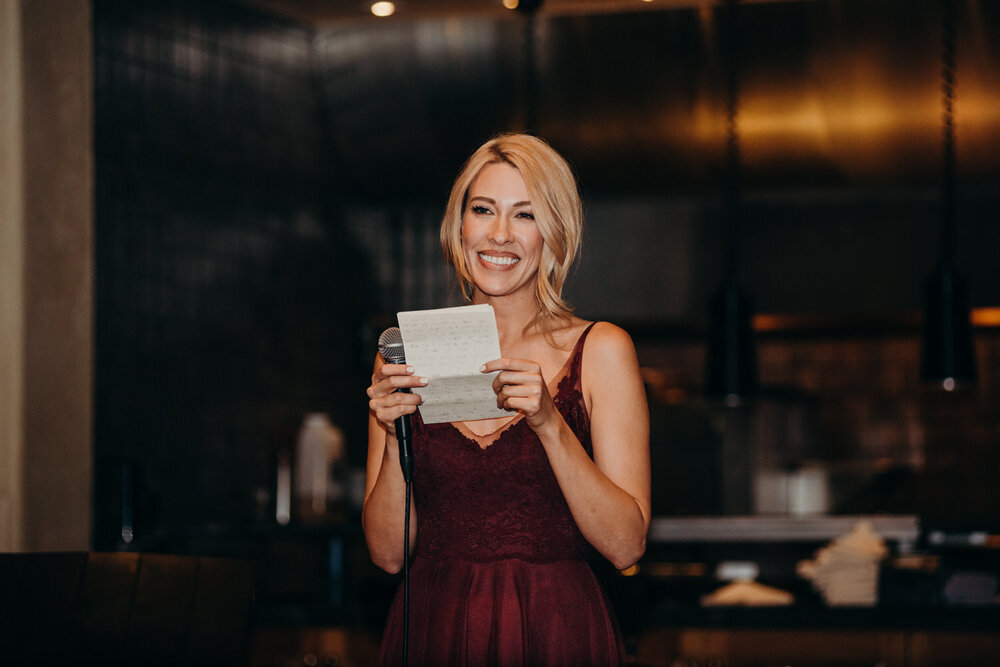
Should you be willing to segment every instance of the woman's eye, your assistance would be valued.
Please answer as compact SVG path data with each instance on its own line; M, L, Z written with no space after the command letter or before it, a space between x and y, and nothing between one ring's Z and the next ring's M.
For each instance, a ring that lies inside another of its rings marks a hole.
M490 212L489 208L481 205L473 205L470 209L474 214L480 215L489 214Z
M517 214L518 219L519 218L531 220L534 220L535 218L532 212L528 211L522 211Z

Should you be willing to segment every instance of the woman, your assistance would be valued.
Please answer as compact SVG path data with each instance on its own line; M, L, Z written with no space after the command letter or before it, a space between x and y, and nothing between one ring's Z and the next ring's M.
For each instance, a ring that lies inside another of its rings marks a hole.
M489 303L495 311L502 358L485 363L483 373L497 372L492 384L499 404L511 417L451 424L423 424L419 418L420 395L394 391L428 384L409 367L376 360L371 386L369 444L363 526L373 562L393 574L404 566L404 485L392 423L402 414L414 414L413 453L415 461L410 537L414 559L410 571L409 662L416 665L620 665L626 660L619 629L586 559L588 544L621 570L642 556L650 519L650 475L647 405L634 348L627 334L612 324L576 318L560 294L578 247L582 228L582 208L573 174L565 161L542 139L513 133L491 139L470 157L453 187L441 227L443 250L473 304ZM380 653L384 665L402 661L402 596L396 596Z

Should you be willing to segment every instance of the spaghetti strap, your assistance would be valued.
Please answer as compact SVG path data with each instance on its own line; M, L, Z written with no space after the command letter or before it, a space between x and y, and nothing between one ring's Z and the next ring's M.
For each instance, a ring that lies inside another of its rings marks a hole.
M589 324L579 336L572 354L568 372L567 375L574 375L574 386L579 386L582 374L581 370L582 366L582 353L585 341L591 330L598 321L594 321Z
M562 409L577 413L581 428L585 428L589 436L589 415L583 398L582 383L582 363L584 346L587 337L597 321L589 324L580 335L573 351L567 363L567 368L564 375L558 383L554 398L558 406Z

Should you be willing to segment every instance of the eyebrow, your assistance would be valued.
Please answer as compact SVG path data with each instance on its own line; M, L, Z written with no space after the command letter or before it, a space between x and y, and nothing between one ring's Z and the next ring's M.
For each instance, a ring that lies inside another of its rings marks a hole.
M481 200L491 204L496 205L496 200L485 196L479 195L481 196L475 196L470 198L469 202L471 203L472 201ZM530 201L520 201L513 204L514 207L532 206L531 205Z

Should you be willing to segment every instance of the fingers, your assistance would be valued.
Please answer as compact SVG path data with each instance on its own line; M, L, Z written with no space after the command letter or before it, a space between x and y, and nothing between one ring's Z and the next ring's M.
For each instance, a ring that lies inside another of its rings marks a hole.
M490 361L480 367L480 371L484 373L507 370L536 373L541 376L541 370L539 364L535 362L527 360L502 358Z
M485 364L482 368L484 373L499 371L492 381L493 391L499 393L504 385L514 385L545 386L540 365L535 362L520 360L499 359Z
M537 363L523 360L506 360L502 359L486 364L483 373L492 370L501 370L494 378L492 384L493 391L497 394L497 407L509 411L522 411L532 416L542 408L547 392L540 367Z
M521 396L530 395L541 388L544 384L544 380L540 374L513 372L509 371L505 371L498 374L493 380L492 386L495 393L499 393L505 390L510 390L517 393L508 393L508 395L517 395ZM529 393L520 393L525 390Z
M408 366L395 364L384 364L372 375L372 382L367 391L369 398L374 398L392 393L399 389L406 388L416 388L428 385L428 378L413 375L414 369Z
M401 416L415 413L418 406L424 401L418 394L398 392L374 398L369 401L369 408L376 417L390 433L394 433L394 421Z
M399 391L401 389L410 389L426 386L429 382L427 378L413 375L414 368L400 364L381 364L372 375L372 384L365 390L369 400L369 409L389 432L394 432L394 420L405 414L412 414L423 401L419 394Z
M497 394L497 404L499 408L510 410L522 410L530 412L538 411L544 397L544 391L542 386L533 384L504 384L493 389Z
M428 379L423 377L405 376L391 376L387 378L379 379L373 375L373 383L365 390L369 398L374 398L391 394L400 389L409 389L422 387L428 385Z
M397 364L381 364L375 371L372 377L373 383L392 377L413 377L414 370L412 366Z
M391 423L397 418L403 415L414 413L419 405L422 404L422 398L416 394L406 394L400 393L381 398L373 399L369 402L369 406L379 420L387 423Z

